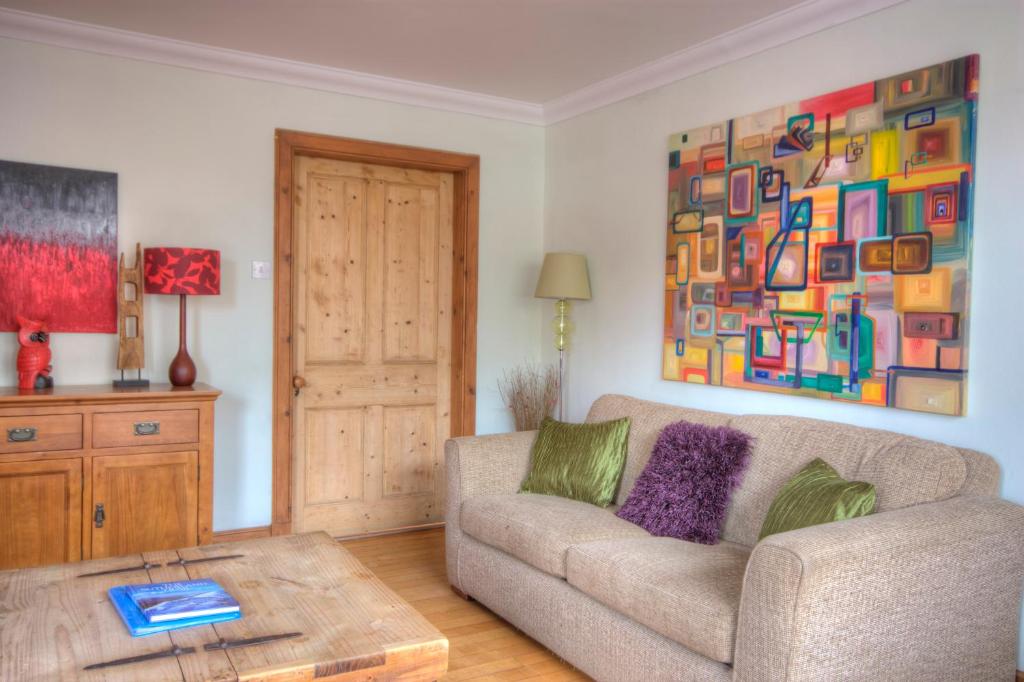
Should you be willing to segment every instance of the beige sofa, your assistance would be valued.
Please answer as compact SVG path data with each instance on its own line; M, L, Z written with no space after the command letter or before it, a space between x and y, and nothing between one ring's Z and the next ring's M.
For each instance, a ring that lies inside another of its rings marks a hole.
M750 465L730 505L720 544L709 546L654 536L614 515L614 511L553 496L516 494L528 467L535 432L461 438L447 442L447 569L452 587L482 603L592 677L608 681L701 680L1011 680L1014 676L1024 560L1024 508L997 498L999 467L985 454L893 433L798 417L720 414L608 395L594 402L587 421L632 417L628 458L616 504L622 504L645 464L659 431L667 424L681 419L742 429L756 438ZM845 477L870 481L877 487L877 513L868 517L781 533L757 542L760 527L775 492L792 475L815 456L822 456Z

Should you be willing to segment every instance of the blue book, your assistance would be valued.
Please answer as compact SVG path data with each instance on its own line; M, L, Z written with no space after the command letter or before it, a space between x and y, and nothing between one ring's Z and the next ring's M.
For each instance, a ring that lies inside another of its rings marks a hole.
M149 623L127 593L127 586L112 587L108 592L112 603L132 636L137 637L145 636L165 631L213 623L235 620L241 617L241 611L237 611L157 623Z
M235 612L240 610L239 603L217 583L209 578L196 580L180 581L150 584L139 584L126 586L126 591L148 622L154 623Z

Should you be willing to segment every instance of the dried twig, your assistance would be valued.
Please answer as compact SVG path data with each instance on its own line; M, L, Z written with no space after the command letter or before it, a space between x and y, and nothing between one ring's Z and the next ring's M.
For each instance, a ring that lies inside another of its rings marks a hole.
M498 382L499 393L503 401L513 413L516 431L524 431L537 429L544 418L551 415L557 403L559 390L557 370L553 365L541 366L529 363L505 372L504 376Z

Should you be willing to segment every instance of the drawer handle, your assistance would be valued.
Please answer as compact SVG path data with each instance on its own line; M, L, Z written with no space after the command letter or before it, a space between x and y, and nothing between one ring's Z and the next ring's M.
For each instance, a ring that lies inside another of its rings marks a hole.
M160 432L160 423L157 421L148 421L144 422L136 422L133 426L134 434L137 436L143 436L158 435Z
M7 441L13 443L21 443L35 441L37 438L37 429L34 427L20 427L16 428L7 429Z

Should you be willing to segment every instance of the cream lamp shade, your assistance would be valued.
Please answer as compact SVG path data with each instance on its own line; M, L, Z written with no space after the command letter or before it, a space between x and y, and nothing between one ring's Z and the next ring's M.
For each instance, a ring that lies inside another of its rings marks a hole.
M535 298L587 300L591 299L591 291L586 258L583 254L563 253L546 253L535 292Z

